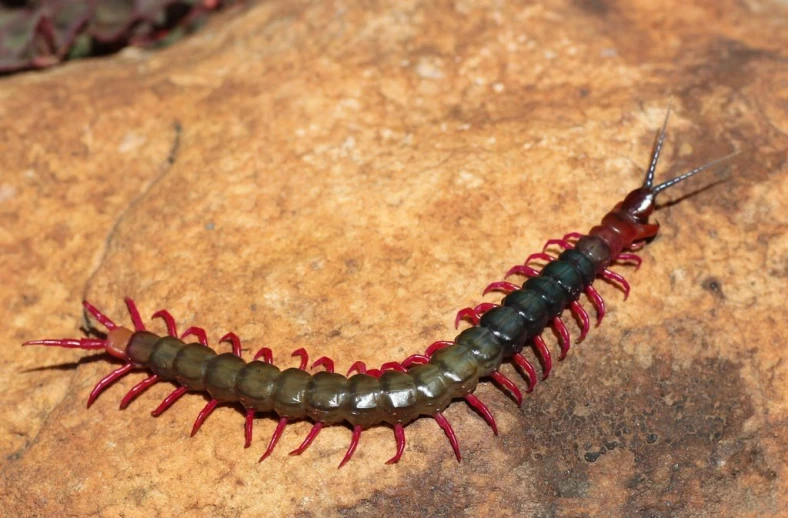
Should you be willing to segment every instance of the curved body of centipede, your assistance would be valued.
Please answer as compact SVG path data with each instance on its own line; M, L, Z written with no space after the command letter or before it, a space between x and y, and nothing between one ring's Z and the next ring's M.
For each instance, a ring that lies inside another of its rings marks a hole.
M596 307L598 323L605 314L604 302L592 285L599 278L618 283L627 295L630 287L625 279L608 268L615 262L629 262L639 266L642 259L629 251L638 249L658 232L658 225L649 222L657 193L733 155L728 155L654 187L654 174L665 134L667 116L655 144L645 182L611 210L588 234L570 233L562 238L548 241L542 252L530 255L523 265L514 266L506 275L519 274L528 278L522 286L503 281L490 284L485 291L503 291L507 294L499 304L486 303L459 311L455 325L465 318L473 324L451 341L434 342L423 354L415 354L400 362L391 362L367 371L363 363L356 361L345 376L335 373L333 361L323 356L310 366L324 369L313 374L307 373L308 355L302 348L292 354L301 358L300 367L283 370L274 365L271 350L263 347L249 363L241 358L241 342L235 334L229 332L220 340L232 343L232 353L218 354L208 346L204 329L191 327L179 336L174 319L165 309L152 315L165 320L168 336L148 332L132 299L125 299L135 330L119 326L86 301L85 310L109 330L105 338L51 339L29 341L24 344L101 350L124 361L123 365L99 381L88 397L89 407L103 390L132 370L146 370L151 374L132 388L119 404L123 409L136 397L156 382L169 381L178 386L152 413L157 417L187 392L206 392L212 397L199 414L192 428L192 436L219 403L240 403L246 411L245 445L251 444L253 419L257 413L275 413L280 419L261 461L270 455L288 422L310 418L314 425L295 454L300 454L309 446L324 426L345 422L352 426L352 441L339 467L352 457L364 428L388 422L393 428L397 445L396 455L387 462L399 462L405 447L404 426L422 415L434 418L447 436L459 461L460 453L457 438L442 412L454 399L463 398L482 415L497 435L496 422L486 406L473 393L480 379L489 377L508 390L520 405L523 397L516 385L498 370L503 362L513 361L527 377L526 393L532 391L537 382L537 369L520 353L527 344L533 346L541 364L542 379L548 378L553 363L551 353L541 335L549 325L558 333L561 360L570 348L570 335L560 316L568 308L581 324L580 341L589 330L589 316L577 300L584 292ZM564 249L556 259L543 251L554 245ZM534 260L547 261L540 272L527 265Z

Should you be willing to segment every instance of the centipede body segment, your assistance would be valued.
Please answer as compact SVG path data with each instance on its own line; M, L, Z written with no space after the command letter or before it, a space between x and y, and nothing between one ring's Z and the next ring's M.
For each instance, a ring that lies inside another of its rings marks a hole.
M279 369L269 348L261 348L248 363L241 356L241 340L232 332L220 339L230 343L233 352L218 354L209 347L205 330L193 326L179 334L174 316L162 309L151 315L164 321L168 333L164 336L148 331L133 300L125 299L134 329L120 326L88 302L83 303L85 310L108 330L106 338L45 339L29 341L23 345L42 345L102 351L125 362L98 382L88 397L88 407L108 387L133 370L147 371L150 375L132 387L119 404L122 409L157 382L172 382L176 387L151 414L158 417L186 393L207 392L211 398L196 418L191 432L193 436L217 406L224 403L240 404L245 410L245 447L251 445L255 415L275 413L279 422L260 460L269 457L290 422L307 419L315 423L301 445L290 454L303 454L325 426L348 422L352 430L351 441L340 467L352 458L364 429L385 422L393 427L397 450L388 463L398 463L406 446L404 426L423 415L433 418L446 435L458 460L462 459L457 438L443 412L454 400L463 399L497 432L496 422L487 406L473 393L481 379L490 378L522 405L523 395L517 385L498 370L504 362L514 362L526 377L525 392L531 392L540 380L548 377L554 365L553 354L541 334L550 326L558 334L559 361L565 358L571 347L571 336L561 317L567 308L580 324L580 342L590 330L590 317L578 299L585 293L595 308L598 324L605 315L605 303L593 285L598 278L618 284L627 296L630 288L624 277L609 268L616 263L630 263L639 268L642 259L633 253L658 233L659 225L649 222L658 193L734 155L728 155L654 187L654 175L665 136L670 109L656 141L644 184L627 195L586 234L574 232L548 241L542 251L530 255L523 264L512 267L506 274L526 277L522 286L506 280L491 283L483 293L494 291L506 294L499 304L485 303L458 311L455 325L466 319L471 325L450 341L436 341L422 353L369 370L362 362L355 362L345 376L334 372L334 361L324 356L310 364L307 352L301 348L292 354L301 360L298 368ZM540 363L538 370L521 352L532 346ZM557 257L547 254L548 247L562 249ZM537 261L547 263L539 270L530 265Z

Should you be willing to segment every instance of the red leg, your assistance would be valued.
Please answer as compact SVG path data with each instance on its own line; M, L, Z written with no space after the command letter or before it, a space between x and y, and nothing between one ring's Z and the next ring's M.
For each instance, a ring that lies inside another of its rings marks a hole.
M245 435L245 441L244 448L250 447L252 441L253 433L253 424L254 418L256 411L252 408L247 408L246 411L245 425L244 429Z
M307 351L303 348L299 348L290 355L294 357L299 356L301 360L300 361L299 370L305 370L308 363L308 355Z
M356 372L359 374L365 374L367 370L364 362L360 361L355 361L351 366L347 372L346 377L350 377L351 373Z
M548 263L553 261L555 258L544 252L539 253L533 253L527 257L523 264L526 265L533 260L543 260Z
M207 336L205 330L199 327L193 326L184 331L180 338L183 339L190 335L197 337L198 342L202 345L208 347Z
M552 360L550 352L540 334L533 338L534 345L541 359L543 368L543 373L542 380L547 379L551 371L552 367Z
M630 287L629 283L625 280L623 276L607 269L605 269L601 275L604 279L610 282L615 282L619 283L625 294L624 300L627 299L630 291Z
M438 423L445 433L450 443L458 461L461 461L461 456L457 439L452 427L448 421L441 412L438 412L432 416Z
M198 431L207 417L211 414L216 407L219 402L215 399L211 399L199 413L194 423L190 436L194 436Z
M458 328L460 322L464 319L470 321L474 325L478 325L479 321L479 318L473 308L467 307L458 311L458 312L455 318L455 329Z
M579 240L581 238L585 235L578 232L572 232L565 235L561 238L565 241L575 240Z
M597 291L593 286L588 286L585 291L586 295L590 298L597 311L597 326L600 325L603 318L605 314L605 305L604 301Z
M406 358L402 363L403 367L407 368L413 364L424 364L429 363L429 359L426 355L414 354Z
M394 432L395 438L397 445L397 450L395 456L388 460L385 464L394 464L398 462L401 458L406 444L405 437L404 426L400 423L396 423L394 426Z
M528 383L526 389L526 393L532 392L537 383L536 373L534 368L522 354L517 353L512 356L513 361L523 369L527 375L528 379Z
M169 336L177 337L178 336L176 323L174 318L165 308L154 313L150 318L162 318L166 324L167 330Z
M436 351L443 348L454 344L454 341L437 341L433 343L426 349L425 354L427 357L431 357Z
M350 445L343 459L337 468L340 468L346 464L350 459L354 453L359 442L362 429L361 425L354 425L353 432Z
M234 332L229 332L220 338L219 342L229 342L232 347L232 353L236 356L240 358L242 354L242 347L241 342L239 338Z
M533 268L525 265L515 265L506 272L505 279L512 275L517 274L522 275L528 278L538 276L539 272Z
M325 356L323 356L314 362L311 367L313 369L320 366L324 366L326 372L333 373L334 371L334 364L333 360Z
M547 250L551 246L556 245L564 249L570 249L574 247L566 241L562 239L551 239L546 242L543 248L543 252Z
M479 411L482 416L488 424L492 429L495 435L498 435L498 431L496 423L494 418L488 408L478 397L473 394L468 394L463 397L472 407Z
M67 348L76 348L88 350L104 349L107 340L80 338L78 339L43 339L28 341L23 343L22 346L34 345L55 346Z
M388 362L383 364L380 368L381 372L388 370L393 370L401 372L407 372L407 370L401 363L397 362Z
M299 455L303 453L311 444L317 436L322 428L324 423L316 422L313 426L308 434L302 443L298 448L294 450L289 453L291 455Z
M271 438L267 448L263 455L261 457L258 462L261 462L267 458L272 452L277 443L281 436L288 422L287 418L281 418Z
M273 357L271 349L267 348L268 347L263 347L254 355L253 360L256 360L262 357L264 362L269 364L273 364Z
M523 402L523 398L522 394L516 385L508 378L498 371L494 371L491 375L492 379L505 388L512 394L516 401L519 407L521 407Z
M132 321L136 331L142 331L146 330L144 323L143 323L139 312L133 299L126 297L124 300L126 304Z
M517 285L510 282L502 281L497 281L499 282L494 282L488 285L483 292L483 296L493 291L498 291L503 292L507 294L521 289L521 287Z
M637 251L641 249L646 245L645 241L639 241L641 242L634 243L627 248L631 251Z
M141 381L131 389L122 400L119 407L121 410L126 408L130 403L134 399L143 392L158 381L159 377L155 374L154 374L146 378Z
M151 412L151 416L157 417L160 415L185 394L188 390L187 388L182 386L177 388L167 396L155 410Z
M106 328L111 331L118 326L110 319L87 301L83 301L83 307L100 323Z
M635 264L635 271L638 270L642 263L642 258L636 254L632 253L622 253L617 257L616 262L625 262L629 261Z
M91 392L88 399L87 406L89 408L101 392L102 392L112 384L131 371L135 366L131 363L127 363L112 372L100 380L95 386Z
M573 301L570 305L570 309L573 314L580 320L581 326L581 333L577 341L578 343L582 341L586 336L590 328L589 319L588 313L583 308L578 301Z
M566 326L563 322L560 317L555 317L552 322L553 326L559 334L560 337L559 344L561 352L559 356L559 361L564 359L570 348L571 344L571 339L568 330Z

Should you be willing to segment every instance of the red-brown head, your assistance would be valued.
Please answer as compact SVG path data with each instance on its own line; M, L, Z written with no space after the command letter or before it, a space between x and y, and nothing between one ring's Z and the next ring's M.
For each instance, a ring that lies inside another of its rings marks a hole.
M623 248L630 248L635 244L652 237L657 234L659 227L658 223L650 223L649 218L656 208L656 198L659 193L690 177L738 154L738 151L715 160L656 186L653 186L654 176L664 140L666 127L670 113L669 107L664 122L656 142L651 158L651 162L642 186L630 192L621 203L617 204L611 212L606 215L602 222L602 226L614 231L621 243Z

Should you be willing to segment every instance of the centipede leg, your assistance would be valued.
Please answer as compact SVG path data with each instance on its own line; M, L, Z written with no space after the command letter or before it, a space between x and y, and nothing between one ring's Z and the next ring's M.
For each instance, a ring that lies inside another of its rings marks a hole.
M300 348L292 352L291 356L296 357L296 356L300 357L300 361L299 370L305 370L308 363L308 354L305 348Z
M200 344L204 346L208 347L207 335L205 330L199 327L193 326L187 329L181 334L180 338L183 339L188 336L195 336Z
M156 409L151 412L151 416L157 417L160 415L185 394L188 390L187 388L182 386L177 388L167 396L165 398Z
M308 434L300 446L294 450L288 453L290 455L299 455L303 453L311 444L317 436L323 427L323 423L318 422L313 425Z
M573 248L573 247L570 243L563 239L549 239L545 244L542 251L544 252L551 246L556 245L560 247L565 250Z
M573 314L580 320L581 326L581 333L577 341L578 343L582 341L586 336L590 328L589 315L578 301L573 301L570 305L570 309Z
M543 372L542 381L548 378L552 368L552 359L551 354L544 341L541 335L536 335L533 339L534 346L542 362Z
M164 321L167 328L167 332L169 336L178 337L177 326L174 318L165 308L154 313L150 318L160 318Z
M147 330L141 318L140 313L137 307L135 302L130 297L126 297L124 300L127 306L131 319L136 331L142 331Z
M495 371L490 374L491 378L500 385L511 393L517 403L518 407L521 407L523 402L523 396L521 392L514 382L513 382L499 371Z
M605 268L601 275L604 279L612 283L618 283L621 287L624 292L624 300L627 300L630 290L630 286L624 277L619 274Z
M528 378L526 389L526 393L532 392L537 383L537 378L535 368L531 364L521 353L517 353L512 356L512 360L519 366L524 370Z
M642 259L639 255L632 253L623 253L618 255L616 262L631 262L635 264L635 272L639 269L642 263Z
M276 428L269 442L267 449L261 457L258 462L261 462L267 458L272 452L274 448L278 442L288 422L288 418L281 418L278 423Z
M350 459L353 455L358 445L360 438L362 430L361 425L354 425L351 442L345 455L338 467L339 468L343 467Z
M158 375L154 374L141 381L129 390L122 400L119 407L121 410L126 408L130 403L134 399L150 387L156 383L159 379Z
M445 417L441 412L437 412L432 416L439 425L443 430L447 437L454 451L456 457L459 463L461 460L461 455L457 438L455 433L451 425Z
M560 317L555 317L552 322L553 326L559 334L559 342L560 350L559 361L564 359L570 348L571 344L571 339L568 330L566 326L563 322Z
M517 285L510 282L504 281L499 281L489 284L484 290L482 295L486 295L493 291L499 291L507 294L516 291L522 288Z
M478 397L473 394L468 394L463 397L469 404L471 406L479 412L487 423L491 428L496 436L498 435L498 431L496 422L489 409Z
M244 429L244 433L245 439L244 448L249 448L251 444L253 436L253 430L254 418L256 411L252 408L246 409Z
M89 408L100 394L102 392L112 384L131 371L135 366L131 363L126 363L103 378L95 385L90 394L87 403L87 407Z
M193 437L199 430L205 420L213 411L216 407L218 405L219 401L215 399L211 399L199 413L194 423L190 436Z
M515 265L506 272L505 279L512 275L518 274L529 278L534 277L539 275L539 272L533 268L525 265Z
M393 464L398 463L401 458L403 454L406 443L404 427L401 423L395 423L394 426L394 432L397 448L395 456L388 460L385 464Z
M454 344L454 341L436 341L431 344L425 351L425 356L430 357L438 350L443 348Z
M547 262L547 263L551 262L555 259L548 254L544 252L539 252L531 254L527 257L523 264L524 265L528 265L531 261L536 260L543 260Z
M85 300L82 304L85 310L89 313L100 323L106 328L111 331L117 327L117 326L110 318L105 315L95 307Z
M597 291L593 286L588 286L585 291L586 295L591 299L592 303L595 307L597 314L597 321L596 325L599 326L602 320L605 315L605 305L604 301Z

